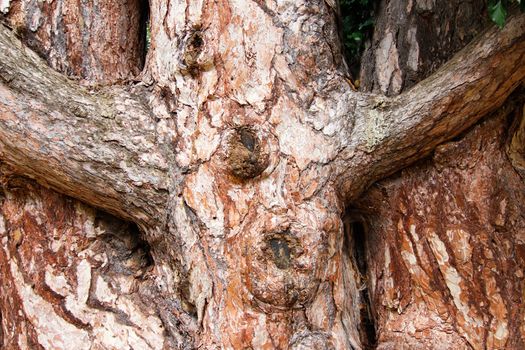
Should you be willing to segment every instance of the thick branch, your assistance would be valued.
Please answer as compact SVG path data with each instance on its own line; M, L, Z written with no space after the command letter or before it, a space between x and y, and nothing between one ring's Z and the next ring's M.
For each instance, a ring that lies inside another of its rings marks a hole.
M437 145L458 135L489 113L500 107L507 98L525 79L525 15L519 15L509 20L505 27L501 30L493 28L463 50L433 75L402 95L392 98L380 96L370 96L359 103L356 113L356 124L349 147L350 153L345 153L343 187L347 197L354 198L371 183L392 173L429 154Z
M0 161L7 163L23 174L29 176L50 187L121 216L143 224L151 224L163 216L167 195L166 185L167 165L157 141L156 124L138 96L147 93L136 87L130 92L123 89L102 90L91 92L49 68L35 53L29 50L4 26L0 24Z

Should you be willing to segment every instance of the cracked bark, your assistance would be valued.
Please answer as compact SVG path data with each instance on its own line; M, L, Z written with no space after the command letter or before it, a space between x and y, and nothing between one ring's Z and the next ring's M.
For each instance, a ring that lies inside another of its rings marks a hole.
M524 182L517 175L521 170L522 149L521 134L523 91L521 87L502 106L481 123L461 134L452 141L441 144L425 159L385 180L379 182L353 203L351 213L358 216L366 228L367 262L367 285L374 313L379 349L416 348L434 349L447 348L470 349L520 349L524 341L520 301L516 298L523 285L522 273L523 269L521 231L524 222L520 217ZM379 15L375 38L384 37L384 32L399 25L398 17L410 23L422 23L425 35L411 36L410 32L422 32L418 26L402 29L393 46L403 49L408 42L422 53L415 62L417 69L402 59L397 74L416 83L430 74L433 67L447 61L469 37L463 33L482 28L469 16L458 21L457 14L479 12L479 4L459 1L441 2L423 12L402 1L388 4ZM391 62L381 60L385 53L369 51L363 72L387 69ZM441 18L431 33L426 32L428 18ZM437 59L424 54L440 48ZM395 84L392 80L385 85L389 91L396 91L389 84ZM394 4L398 12L385 11Z
M127 88L100 88L96 91L81 87L77 83L46 67L37 55L23 47L8 28L0 26L0 59L2 63L2 78L0 111L2 120L0 151L3 161L14 166L16 170L64 193L96 205L118 215L135 221L141 224L151 224L164 216L164 209L167 197L167 161L158 139L164 136L157 129L146 103L149 93L146 89L139 87Z
M323 1L268 2L150 1L152 40L140 81L124 86L97 86L95 81L114 82L116 68L110 64L84 76L82 81L71 81L54 72L5 28L1 29L0 151L2 161L8 164L0 229L2 237L2 277L9 281L1 291L4 308L11 293L21 314L5 314L4 341L16 348L32 342L46 348L78 347L207 348L360 348L357 277L348 256L342 252L343 232L341 217L346 201L357 197L369 184L425 156L440 143L457 135L502 103L523 79L525 16L511 18L504 30L491 29L434 75L397 98L353 92L346 82L333 14ZM62 210L69 213L61 226L53 228L53 207L43 211L21 199L57 196L56 204L67 199L32 184L29 190L10 172L19 174L139 225L148 248L141 244L99 246L107 235L111 241L138 241L107 227L88 229L95 210L80 204ZM62 238L75 243L74 254L60 249L61 268L47 260ZM125 36L130 31L101 16L95 27ZM8 22L41 3L12 2ZM137 55L124 58L125 64L139 65ZM43 32L54 21L39 21ZM134 273L124 273L120 265L131 266ZM58 48L40 38L50 51ZM152 259L132 252L148 251ZM111 340L104 336L114 332L121 334ZM94 30L79 24L80 31ZM66 72L65 65L51 65ZM252 167L238 172L244 163ZM113 276L106 266L115 266ZM87 47L99 53L99 46ZM103 57L112 57L111 49Z

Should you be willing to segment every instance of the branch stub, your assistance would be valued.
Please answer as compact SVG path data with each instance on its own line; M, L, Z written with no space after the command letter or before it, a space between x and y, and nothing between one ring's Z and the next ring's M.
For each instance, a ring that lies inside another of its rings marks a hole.
M230 137L228 144L227 164L228 172L235 177L239 179L245 180L257 177L267 168L269 162L268 158L268 154L263 151L261 141L253 129L249 127L238 127Z

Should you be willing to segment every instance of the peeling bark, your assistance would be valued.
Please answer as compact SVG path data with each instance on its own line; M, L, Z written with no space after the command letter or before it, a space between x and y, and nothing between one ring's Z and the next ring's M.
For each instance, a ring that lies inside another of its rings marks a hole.
M440 145L431 159L404 171L394 178L375 185L359 202L359 207L366 218L368 243L371 248L367 261L370 266L369 283L372 302L375 307L380 349L397 349L402 343L414 348L517 349L524 347L525 335L523 331L522 298L524 261L522 257L523 205L524 182L512 167L504 152L509 120L504 112L476 127L461 140Z
M510 20L507 27L501 31L490 31L484 34L451 59L439 70L412 88L400 95L389 98L374 96L362 107L364 111L355 110L357 115L351 145L343 154L349 158L346 177L341 180L344 184L343 191L351 197L353 193L359 193L371 183L427 155L439 144L463 132L487 114L501 106L512 91L522 84L525 77L525 69L521 64L525 56L525 17L521 15ZM505 53L491 50L490 47L503 49ZM359 179L364 179L367 183L360 183ZM508 75L502 71L513 72Z
M148 249L138 237L138 229L78 202L26 181L12 181L6 187L5 199L1 206L0 225L2 283L0 287L0 305L3 315L2 329L6 330L3 348L8 349L47 348L51 349L72 348L79 349L108 348L164 349L169 344L163 336L159 337L164 331L163 321L148 299L157 297L151 288L146 294L143 289L152 282L151 265Z
M90 233L89 225L95 225L94 209L77 203L81 210L67 208L65 198L34 185L30 190L14 196L17 178L6 174L6 199L2 208L2 274L10 284L1 297L14 300L21 314L4 315L20 332L6 332L5 341L18 347L37 346L47 348L88 347L310 349L358 349L371 344L363 335L362 322L367 317L361 308L363 271L345 246L342 216L347 198L355 198L371 183L428 154L436 145L453 137L500 105L523 79L525 16L512 17L503 31L492 29L435 75L397 98L355 92L348 86L332 9L325 1L151 1L150 5L152 43L139 82L124 86L103 87L71 81L50 69L3 27L0 31L0 158L16 173L139 224L143 232L139 239L136 232L115 233L108 228ZM89 30L76 21L67 34L81 36L97 27L105 34L100 38L128 36L131 27L116 28L120 22L97 16ZM55 235L68 238L74 253L58 255L69 261L58 271L50 257ZM120 76L121 65L111 61L83 75L87 80L111 81ZM68 213L68 224L80 228L71 233L49 214L50 196L57 196L58 213ZM82 60L68 59L53 68L76 71L87 61L85 52L69 46L70 57L82 54ZM97 264L97 255L111 256L117 275ZM153 265L135 250L143 238L148 243ZM37 37L50 47L43 54L49 63L59 44ZM123 67L137 67L137 56L125 50ZM62 13L40 25L43 32L70 14ZM11 7L9 21L35 7ZM59 306L63 298L72 300L73 309ZM78 12L90 11L92 5L81 3ZM123 266L132 266L133 284L128 276ZM121 330L112 346L108 336ZM141 17L132 5L130 18ZM85 50L98 52L100 46L94 45ZM132 285L132 293L122 291Z
M49 1L16 0L2 2L0 13L4 15L4 22L12 28L26 45L46 60L51 67L66 74L101 84L106 84L133 79L139 74L144 64L146 39L146 24L148 13L147 0L103 1L77 1L65 0Z
M524 262L519 258L522 202L523 182L513 169L520 170L520 126L523 104L523 91L518 90L490 119L462 134L455 141L439 145L429 158L375 185L354 203L352 216L357 211L366 228L367 253L365 259L368 265L367 284L375 318L379 349L417 348L428 349L521 349L525 338L522 325L523 316L519 315L522 285L521 271ZM450 26L458 31L451 38L441 37L442 43L429 40L419 40L418 45L422 51L463 40L462 27ZM412 76L416 83L426 77L432 69L415 72L405 66L400 73L404 76ZM448 60L457 49L450 46L441 53L441 60ZM420 57L420 67L432 67L434 58ZM382 21L381 31L398 21L394 17ZM445 19L435 31L439 33L441 27L448 27L451 23ZM453 1L436 6L432 11L441 12L440 6L449 6ZM468 17L464 22L465 28L476 28L470 25Z
M374 35L363 57L362 69L360 74L361 88L367 91L379 92L389 95L397 95L402 91L408 89L420 81L422 75L427 76L435 71L451 58L451 54L456 53L486 28L489 20L486 11L486 2L477 0L426 1L422 0L388 0L381 2L375 22Z

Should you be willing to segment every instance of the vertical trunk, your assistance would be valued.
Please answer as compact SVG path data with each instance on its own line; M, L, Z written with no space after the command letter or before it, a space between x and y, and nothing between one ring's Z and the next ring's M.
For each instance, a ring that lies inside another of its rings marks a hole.
M0 349L126 349L161 349L174 347L178 341L162 334L170 325L170 312L158 313L157 305L165 309L171 301L162 297L152 284L152 258L148 244L144 242L136 226L94 209L66 196L57 194L23 178L13 177L7 167L0 167L0 240L1 244L0 255ZM141 0L80 2L63 0L49 2L23 0L3 2L4 22L14 29L23 42L48 61L50 66L74 78L83 79L89 84L108 84L131 79L141 72L145 56L145 33L147 17L147 2Z
M108 110L76 111L88 101L72 101L72 112L49 87L49 72L42 78L46 91L55 97L44 110L28 108L23 99L34 93L23 84L34 81L1 72L2 131L9 137L13 125L30 124L16 132L48 136L35 151L51 164L64 153L48 151L58 138L70 143L80 142L91 163L75 153L73 163L98 183L111 183L96 163L98 156L108 160L109 168L124 172L124 185L109 189L127 204L160 201L153 211L161 217L143 221L141 215L133 215L142 230L12 175L9 168L1 166L0 251L2 345L18 348L263 349L355 349L379 347L482 347L485 343L500 346L516 327L502 310L509 295L498 284L495 243L480 253L478 246L454 245L476 236L453 225L466 215L478 215L485 206L473 211L464 204L488 194L485 189L473 197L461 197L450 211L452 229L419 231L426 222L408 214L409 203L402 203L403 217L395 218L373 190L351 209L349 220L341 221L345 203L340 199L369 181L364 174L378 177L394 168L392 159L407 161L422 155L399 149L428 135L434 137L426 150L448 137L453 121L442 112L449 104L468 120L475 120L462 102L464 95L476 94L488 84L479 74L508 80L494 90L502 101L525 74L522 69L509 73L509 66L522 60L523 17L500 36L493 32L475 49L488 59L481 69L455 82L452 103L446 77L468 70L468 58L429 83L439 93L428 95L422 86L410 107L398 100L354 92L349 88L338 42L333 0L260 1L152 0L147 12L140 1L117 2L1 1L3 19L56 69L80 77L90 89L61 81L85 100L117 95L127 103L108 97ZM375 47L379 91L394 94L405 86L396 41L388 26L378 27L388 39ZM27 62L28 72L45 71L41 62L22 53L12 35L2 28L2 48ZM55 136L70 117L97 123L90 135ZM414 16L429 16L435 1L407 1L405 9ZM420 41L407 57L414 73L428 61ZM397 232L416 237L393 253L396 236L383 228L398 219ZM36 167L26 152L13 152L1 143L7 160L16 165L20 153L28 170ZM148 138L126 133L124 118L148 126ZM153 163L170 180L168 185L154 171L146 182L134 170ZM475 288L475 279L483 279L486 296L477 309L472 304L482 298L463 289L464 283ZM511 218L496 218L499 226L518 223L519 207L498 203L494 208L510 208ZM522 163L521 130L509 150L514 167ZM70 180L71 172L29 172L45 183L45 174L57 174L56 188ZM135 77L144 63L139 82L130 87L99 88L101 83L115 84ZM498 67L503 74L486 74L502 56L494 47L504 47L511 58ZM145 20L151 16L151 47L144 59ZM426 101L430 124L417 117L421 110L413 107L420 98ZM503 128L490 123L486 140L500 139ZM107 132L132 135L128 143L113 137L90 138ZM413 43L422 31L416 28L399 36ZM462 270L455 260L477 258L470 270ZM10 55L4 55L6 71L20 72ZM134 103L143 108L146 115L121 111ZM519 188L508 173L506 195ZM130 150L123 158L106 145ZM416 246L422 231L429 237L423 247ZM419 136L412 139L405 134L419 127ZM99 193L87 197L94 204L103 196ZM492 108L486 98L478 111ZM436 164L448 164L445 151ZM41 106L43 91L32 101ZM128 97L128 91L141 92L141 97ZM397 155L378 163L375 157ZM482 228L486 221L481 216L475 227ZM406 280L420 285L407 290ZM496 148L470 148L473 153ZM148 192L162 194L149 201ZM513 241L500 245L511 250ZM138 147L156 152L135 152ZM420 256L431 264L417 263ZM455 181L453 174L441 181ZM101 186L85 186L97 192ZM482 262L491 270L479 270ZM410 110L408 118L397 115ZM404 125L398 130L393 119ZM419 340L429 334L436 338ZM435 105L428 96L437 96Z
M373 38L365 52L360 76L362 89L368 91L374 91L389 95L399 94L402 90L406 90L425 77L429 75L447 61L453 54L461 49L477 35L482 29L487 27L488 18L485 1L475 0L453 0L449 1L433 0L389 0L380 2L376 20Z
M82 78L98 83L109 83L133 79L143 68L146 50L146 25L148 17L148 0L102 1L81 1L63 0L51 1L15 0L13 1L3 1L4 7L0 9L6 23L15 30L25 44L47 60L48 64L55 69L74 77Z
M513 166L519 167L522 157L523 141L518 131L510 148L512 164L506 152L515 127L523 117L523 99L517 94L500 111L453 142L440 146L430 158L374 185L353 207L353 212L359 213L366 231L366 259L369 295L378 334L378 349L414 348L437 349L517 349L524 347L525 331L521 325L524 317L521 299L524 269L522 232L525 222L522 217L525 185ZM396 94L424 78L448 59L485 25L485 8L476 1L385 1L380 10L373 42L365 55L361 76L364 88L389 94Z
M195 338L196 344L204 348L313 349L342 349L360 346L353 296L356 289L354 272L341 250L342 241L341 204L328 180L330 172L328 161L336 155L338 146L328 130L334 127L325 113L328 92L344 91L345 81L339 70L342 56L335 42L337 31L333 19L334 13L323 0L293 2L249 1L205 1L151 2L152 43L147 57L144 79L157 83L159 87L156 103L166 114L162 117L175 122L178 136L174 143L177 154L172 174L187 172L186 181L175 183L171 204L169 230L180 239L176 249L173 238L168 242L170 251L180 249L182 254L169 253L177 262L189 288L183 293L201 331ZM305 105L319 112L319 120L308 119ZM311 145L300 142L302 137L311 137ZM331 110L334 115L345 109Z
M459 141L440 146L432 158L374 186L359 202L359 206L366 218L371 301L375 307L380 344L385 348L398 348L396 344L407 343L414 347L437 348L516 349L524 346L524 330L521 326L524 315L520 296L524 288L523 274L524 268L522 231L525 223L522 217L525 185L506 157L505 151L511 119L502 114L480 124ZM515 111L510 117L519 117Z

